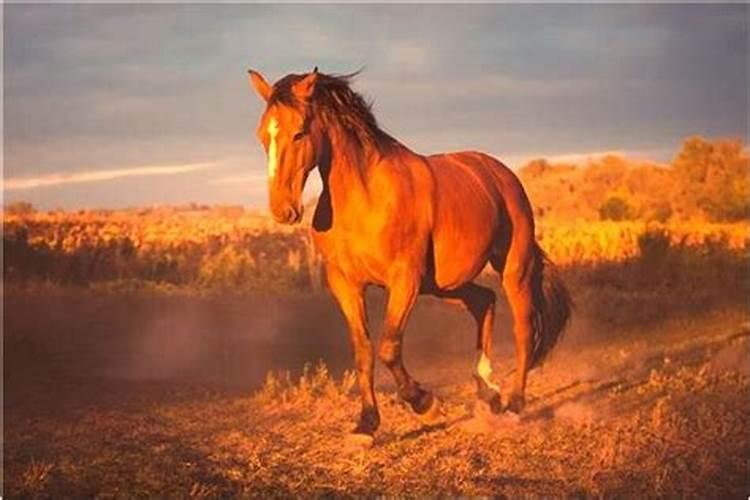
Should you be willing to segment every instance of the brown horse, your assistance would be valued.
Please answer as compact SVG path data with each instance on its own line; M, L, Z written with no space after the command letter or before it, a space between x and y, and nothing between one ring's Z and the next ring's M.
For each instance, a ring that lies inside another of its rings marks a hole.
M496 159L477 151L421 156L380 129L369 105L349 85L353 75L336 76L319 73L316 68L312 73L287 75L272 86L257 72L249 70L251 83L266 105L256 133L267 152L271 212L279 223L297 223L302 217L301 195L310 170L317 166L324 186L312 222L312 238L324 258L328 285L348 322L362 398L362 412L354 433L370 440L380 421L373 385L374 355L366 325L364 289L373 284L387 289L388 295L384 325L377 354L394 377L400 396L427 422L440 417L439 400L410 377L402 361L402 337L407 318L419 294L430 294L466 307L476 321L479 358L475 373L479 396L496 414L503 410L498 386L491 381L491 351L495 292L472 282L488 262L500 274L513 316L517 364L513 387L505 409L518 413L523 409L527 371L541 363L559 339L572 311L570 296L535 240L533 215L527 196L515 174Z

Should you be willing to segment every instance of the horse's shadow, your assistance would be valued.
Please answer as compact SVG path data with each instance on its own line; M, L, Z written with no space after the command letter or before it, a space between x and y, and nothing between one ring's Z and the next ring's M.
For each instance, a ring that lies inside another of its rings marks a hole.
M399 441L407 441L416 439L422 436L445 430L457 424L462 419L467 417L462 417L459 419L455 419L451 421L447 421L432 425L426 425L407 432L399 437Z
M527 410L514 423L529 423L550 421L561 415L560 411L565 406L579 404L591 414L591 419L616 417L634 413L651 405L665 394L666 389L655 386L655 390L632 397L634 390L652 383L655 371L662 376L672 374L685 367L697 367L710 361L721 350L741 338L750 336L750 330L744 329L738 332L709 340L705 339L672 348L664 347L645 353L641 356L632 356L607 368L607 373L575 379L535 396L530 394ZM495 422L495 418L503 419L503 415L485 415L475 406L472 411L466 404L466 413L434 425L417 427L395 438L401 441L408 441L461 426L476 418ZM463 399L466 395L466 389L460 389L454 396Z
M563 396L552 403L545 404L525 414L522 421L548 420L554 417L556 410L571 403L593 403L612 395L615 389L614 396L628 394L634 389L650 384L653 371L669 373L683 367L695 367L710 361L718 351L740 338L750 336L750 330L744 329L738 332L709 341L691 344L673 349L663 348L655 351L644 358L627 361L614 368L609 376L575 380L564 386L556 388L532 399L532 403L551 400L559 396ZM614 404L608 407L608 411L611 416L618 416L634 412L650 404L663 395L658 391L648 397L641 397L625 402L623 398L614 398ZM586 390L565 396L583 385L591 386Z

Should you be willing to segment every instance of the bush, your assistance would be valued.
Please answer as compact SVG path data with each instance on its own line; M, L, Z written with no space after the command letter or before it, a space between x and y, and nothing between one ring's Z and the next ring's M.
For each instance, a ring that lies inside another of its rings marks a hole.
M670 236L668 232L662 229L652 229L646 231L638 237L639 256L642 261L653 262L662 262L667 256L672 248L672 244Z
M651 208L647 210L646 215L646 220L649 222L657 222L664 223L668 221L672 215L673 212L671 204L667 201L663 201L659 202L655 202Z
M599 216L601 220L623 221L632 219L634 215L630 205L624 200L622 198L613 196L607 199L599 208Z

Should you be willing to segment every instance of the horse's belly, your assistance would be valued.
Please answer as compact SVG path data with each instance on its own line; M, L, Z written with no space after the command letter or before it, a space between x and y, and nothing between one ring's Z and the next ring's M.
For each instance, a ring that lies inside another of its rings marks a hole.
M446 240L439 242L435 241L434 254L434 277L435 285L440 289L454 289L474 279L483 269L491 253L491 238L482 238L470 241L462 241L459 235L456 239Z

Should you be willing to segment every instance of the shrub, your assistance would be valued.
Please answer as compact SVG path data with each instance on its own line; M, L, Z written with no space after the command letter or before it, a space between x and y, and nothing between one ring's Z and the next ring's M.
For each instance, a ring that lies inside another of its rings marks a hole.
M614 196L607 199L599 208L599 216L601 220L605 220L620 221L632 219L634 215L631 207L626 201L619 197Z
M653 262L661 262L667 257L672 247L671 239L669 233L663 229L649 229L638 237L639 256L642 261Z
M673 212L671 204L667 201L662 201L658 202L655 202L653 206L646 210L646 220L649 222L657 222L664 223L668 221L672 215Z

